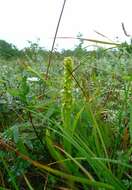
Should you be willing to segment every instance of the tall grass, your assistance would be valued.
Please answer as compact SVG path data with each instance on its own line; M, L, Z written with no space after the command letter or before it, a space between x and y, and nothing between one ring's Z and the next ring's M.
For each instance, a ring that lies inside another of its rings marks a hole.
M121 79L116 78L119 74L115 67L120 68L120 61L114 68L116 72L113 77L113 71L109 68L105 71L99 66L97 74L92 69L92 65L87 66L87 62L81 66L75 71L72 58L65 58L64 62L63 71L59 75L52 73L53 79L51 78L46 81L43 79L41 73L35 71L30 67L25 66L25 72L30 73L30 75L37 76L39 79L36 85L46 85L45 94L42 98L42 99L35 95L34 86L30 85L25 79L20 80L21 85L18 91L7 88L9 93L14 96L20 98L19 102L22 102L24 112L30 113L30 118L22 114L23 120L19 123L15 123L15 125L4 130L2 136L5 140L1 142L3 149L14 152L22 158L42 171L48 172L50 176L58 176L61 178L56 180L56 184L58 182L70 188L81 189L81 188L86 189L90 186L96 189L125 189L130 187L130 181L127 185L126 182L131 179L131 168L130 161L132 149L130 148L131 136L131 104L130 93L131 89L130 82L131 79L126 78L126 71L122 70L123 75ZM37 151L41 151L42 162L47 154L50 160L46 159L47 164L41 164L36 160L40 159L36 153L37 159L33 161L35 155L33 146L38 145ZM8 143L9 138L15 141L15 148L6 148L5 139ZM28 188L33 188L32 180L27 181L28 177L26 174L27 178L25 178ZM11 164L7 161L3 162L4 168L9 168ZM102 65L107 63L107 59L101 58L102 62ZM130 122L126 111L129 110L128 115L130 112ZM26 147L26 146L34 152L31 154ZM32 99L29 99L31 93L34 94ZM111 58L116 61L116 56ZM16 181L12 182L11 181L13 187ZM117 99L113 98L117 96L116 93L118 93ZM42 142L40 145L40 137ZM10 174L8 169L9 177L10 179ZM28 171L28 166L25 171ZM15 159L13 155L11 157ZM42 89L40 89L41 94Z

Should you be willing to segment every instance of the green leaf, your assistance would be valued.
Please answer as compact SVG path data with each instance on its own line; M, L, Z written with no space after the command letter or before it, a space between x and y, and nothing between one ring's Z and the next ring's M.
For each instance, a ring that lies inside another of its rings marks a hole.
M13 130L13 134L14 142L17 143L19 139L19 130L17 125L12 128Z
M20 95L19 89L11 88L13 89L7 89L7 92L11 95L15 97L19 97Z
M27 77L23 77L22 79L21 86L21 95L22 93L24 97L25 96L29 93L29 87L27 83Z

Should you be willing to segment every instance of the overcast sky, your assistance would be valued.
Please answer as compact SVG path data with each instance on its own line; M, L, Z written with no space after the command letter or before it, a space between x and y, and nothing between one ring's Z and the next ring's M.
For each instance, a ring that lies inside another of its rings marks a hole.
M82 33L85 38L100 39L103 39L93 31L95 30L107 36L113 40L116 40L117 35L120 40L127 40L124 34L120 23L124 21L126 29L128 33L132 34L132 0L67 0L65 8L59 29L58 36L70 36L77 37L78 32ZM3 39L14 44L19 48L23 48L27 44L27 40L35 41L39 37L41 41L41 45L47 48L51 47L52 40L51 39L54 35L58 19L61 9L64 0L0 0L0 39ZM60 39L56 41L56 47L60 48L70 48L74 47L75 43L74 41L66 40L60 40Z

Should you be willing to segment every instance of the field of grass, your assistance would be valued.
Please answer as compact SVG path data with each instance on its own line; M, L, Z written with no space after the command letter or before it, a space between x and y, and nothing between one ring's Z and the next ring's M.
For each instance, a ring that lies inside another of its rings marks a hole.
M80 47L74 51L66 51L62 53L53 53L48 76L46 74L48 63L48 54L36 54L34 59L30 57L21 58L10 61L1 60L0 63L0 190L69 190L105 190L109 189L114 190L128 190L132 189L132 94L132 60L131 47L125 45L115 49L105 49L99 48L95 51L88 52Z

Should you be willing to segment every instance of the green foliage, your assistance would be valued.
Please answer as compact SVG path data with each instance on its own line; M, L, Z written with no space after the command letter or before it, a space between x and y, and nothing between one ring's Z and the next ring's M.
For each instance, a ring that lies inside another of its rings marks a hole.
M22 51L21 49L21 57L22 57L28 61L30 64L30 62L34 62L36 63L41 62L46 59L46 61L48 57L48 53L42 46L41 48L39 44L39 40L38 38L36 42L34 42L28 41L29 45L29 47L25 47Z
M20 56L20 52L19 51L13 44L9 44L9 43L3 40L0 40L0 58L3 59L8 60L18 58Z
M19 97L20 99L23 103L27 103L27 96L29 92L29 87L27 83L27 77L24 76L21 81L20 84L19 89L9 89L7 90L9 94L10 93L12 96L16 97Z
M122 50L123 52L123 50L127 52L125 53L131 54L132 52L132 40L130 44L129 44L126 42L122 43L121 46L120 50Z
M23 50L25 59L19 57L19 64L14 61L0 61L1 70L0 83L0 124L1 128L0 139L0 183L2 188L11 189L62 189L67 188L79 190L82 189L94 189L105 190L109 189L128 190L132 188L131 177L132 131L131 127L132 117L131 99L132 93L131 81L132 69L131 65L132 57L131 52L124 50L124 46L120 46L119 49L110 49L106 50L101 48L90 52L83 48L83 41L80 41L80 45L72 51L70 50L59 52L53 54L54 64L52 64L49 78L45 80L45 73L47 66L47 59L39 59L42 52L38 45L33 43L30 48ZM35 76L38 80L27 80ZM64 55L71 55L68 58ZM64 63L61 61L65 58Z

